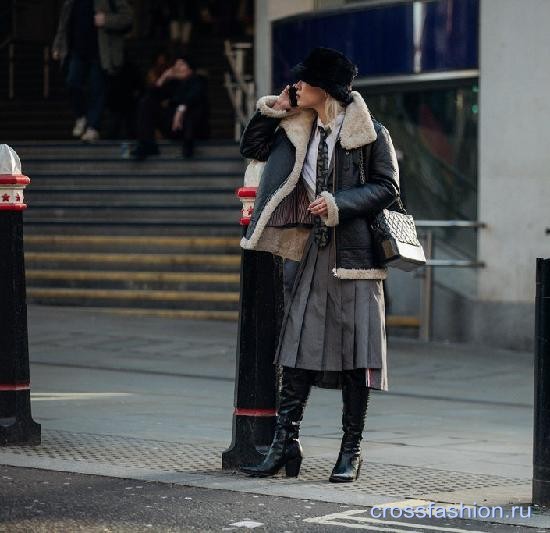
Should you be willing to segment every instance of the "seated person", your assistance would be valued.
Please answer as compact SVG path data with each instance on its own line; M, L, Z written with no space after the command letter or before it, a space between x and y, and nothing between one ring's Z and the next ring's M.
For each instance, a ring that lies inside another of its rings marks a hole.
M208 136L208 105L206 84L204 79L195 72L195 67L190 58L183 54L179 54L171 67L164 71L154 84L148 90L140 102L137 117L137 145L131 155L138 160L142 160L151 155L159 154L159 148L155 138L155 131L157 127L166 138L183 139L182 154L186 157L192 157L194 152L194 141L196 137L204 138Z

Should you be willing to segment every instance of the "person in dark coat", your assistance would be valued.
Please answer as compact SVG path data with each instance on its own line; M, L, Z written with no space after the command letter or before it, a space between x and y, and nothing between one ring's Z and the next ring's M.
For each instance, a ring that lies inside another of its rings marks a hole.
M180 53L176 58L174 64L163 73L153 86L149 88L139 104L137 118L137 144L131 155L137 160L142 160L151 155L155 155L160 152L158 144L155 139L155 129L159 129L165 137L183 140L182 152L183 156L188 158L193 156L195 138L207 138L209 134L208 125L209 119L208 115L209 109L206 80L195 72L195 65L190 57Z
M57 31L52 47L53 58L60 61L63 68L67 68L67 84L70 90L74 114L76 118L72 136L78 137L87 142L93 142L99 139L99 127L105 101L107 75L116 75L124 63L124 36L133 26L133 11L127 0L63 0ZM90 86L87 100L85 93L86 80Z
M254 168L264 161L251 218L240 244L243 249L268 251L284 258L285 310L274 363L282 366L282 380L274 439L264 461L258 465L242 465L239 469L253 476L272 476L285 465L287 476L298 476L304 452L299 440L299 429L311 386L342 389L343 404L342 423L343 435L339 455L329 479L332 483L357 480L362 462L360 446L371 389L388 390L386 355L385 312L383 284L387 271L376 251L370 226L373 217L396 201L399 195L399 173L395 150L388 130L372 117L362 96L350 87L358 69L346 56L333 49L320 47L312 50L307 58L293 68L298 106L290 107L288 84L280 94L261 97L241 139L241 154L254 160Z

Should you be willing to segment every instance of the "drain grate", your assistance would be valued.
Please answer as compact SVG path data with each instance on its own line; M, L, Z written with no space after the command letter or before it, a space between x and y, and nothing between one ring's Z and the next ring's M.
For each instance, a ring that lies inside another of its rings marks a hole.
M6 448L0 451L0 464L5 453L38 458L77 461L93 464L110 465L163 472L196 473L235 476L235 472L221 470L221 455L226 447L210 443L178 443L117 436L49 430L43 430L42 445L38 447L26 446ZM512 478L492 475L464 473L427 468L365 462L363 466L361 475L357 482L348 484L331 484L331 490L356 493L381 495L390 497L419 498L424 495L440 492L451 492L468 489L478 489L519 485L530 483L530 479ZM336 458L316 457L305 457L299 478L292 481L326 488L327 480ZM272 483L289 483L282 475L268 478Z

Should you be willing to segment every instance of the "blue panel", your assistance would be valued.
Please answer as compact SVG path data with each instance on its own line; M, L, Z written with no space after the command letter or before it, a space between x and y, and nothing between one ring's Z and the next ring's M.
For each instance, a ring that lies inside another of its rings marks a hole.
M422 58L421 63L423 71L477 68L478 62L478 0L452 0L450 1L440 1L426 4L426 15L421 40Z
M391 74L407 73L411 71L413 54L412 31L412 5L401 5L358 11L354 10L320 16L304 17L273 23L273 82L276 87L285 86L289 75L289 69L304 58L310 48L318 46L325 46L337 49L347 55L358 67L360 77L382 73Z
M304 15L276 21L272 29L272 53L273 83L275 90L282 88L288 81L290 68L303 59L312 47L325 46L337 49L347 55L359 67L358 77L413 73L414 50L413 19L413 3L398 3L394 5L342 10ZM478 61L478 0L437 0L422 4L425 9L424 25L420 35L421 59L420 63L423 72L441 70L476 68Z

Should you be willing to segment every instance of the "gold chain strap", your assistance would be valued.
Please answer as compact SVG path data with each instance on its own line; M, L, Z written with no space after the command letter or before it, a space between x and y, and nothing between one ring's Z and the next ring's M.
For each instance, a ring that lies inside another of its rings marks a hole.
M360 179L362 184L365 184L366 180L365 178L364 165L363 154L363 150L362 146L359 148L360 152Z

